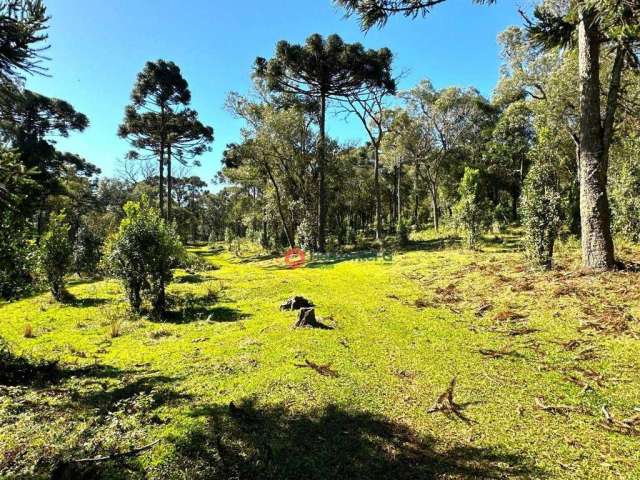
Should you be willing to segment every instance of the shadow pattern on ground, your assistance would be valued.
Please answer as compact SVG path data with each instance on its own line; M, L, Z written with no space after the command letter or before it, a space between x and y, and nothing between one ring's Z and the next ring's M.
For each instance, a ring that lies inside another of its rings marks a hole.
M237 405L200 407L190 414L197 418L205 418L204 426L193 427L185 436L172 439L175 450L171 463L163 466L162 474L169 478L188 471L191 479L219 478L250 479L364 480L389 479L396 480L450 478L467 479L490 478L544 478L544 472L529 463L520 455L493 449L462 445L447 446L434 438L418 434L407 426L370 413L345 410L334 404L312 414L290 414L281 406L258 407L249 399Z

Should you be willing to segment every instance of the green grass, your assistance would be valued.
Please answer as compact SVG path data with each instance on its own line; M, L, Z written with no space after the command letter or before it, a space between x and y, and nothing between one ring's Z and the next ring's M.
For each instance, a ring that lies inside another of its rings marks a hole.
M288 479L531 478L640 478L640 437L610 431L603 426L603 405L618 419L632 417L640 406L639 273L578 274L576 249L567 244L559 250L557 269L548 273L526 271L514 235L487 241L480 254L462 250L453 240L444 241L431 234L422 234L406 252L394 254L392 261L343 261L314 264L291 270L279 259L246 250L238 257L222 249L194 249L220 269L194 274L179 271L169 290L176 300L173 314L163 323L128 316L119 284L113 281L75 282L68 288L77 300L61 306L44 294L0 306L0 334L12 348L17 371L0 373L9 385L0 387L0 478L106 478L284 478ZM298 294L315 301L318 316L332 329L292 329L296 313L278 311L281 301ZM455 375L458 381L453 395L469 423L441 412L427 412ZM152 448L123 460L76 465L70 460L127 451L158 440ZM303 367L305 360L330 367L336 378ZM567 412L553 413L537 408L536 396L549 406L572 406ZM640 249L627 246L621 253L626 260L639 258ZM478 350L501 350L509 354L495 359ZM30 324L35 338L24 338L26 324Z

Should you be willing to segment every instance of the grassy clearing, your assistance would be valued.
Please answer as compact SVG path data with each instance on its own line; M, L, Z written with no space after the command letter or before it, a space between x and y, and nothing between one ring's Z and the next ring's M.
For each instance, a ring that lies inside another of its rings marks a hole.
M280 259L245 251L239 257L220 249L199 248L195 251L220 269L194 274L179 272L169 291L178 298L171 318L163 324L127 316L119 285L114 281L76 282L69 289L77 300L67 305L54 304L45 294L0 306L0 334L12 347L14 372L4 372L0 400L0 472L3 478L48 477L52 471L59 478L219 478L363 479L380 478L640 478L640 438L617 422L604 423L603 405L616 420L632 417L640 406L640 293L639 272L579 274L576 248L566 244L560 249L557 269L546 274L527 271L515 249L516 236L486 242L481 254L468 253L450 242L424 233L407 252L395 254L392 261L344 261L317 263L291 271ZM298 293L316 302L318 316L332 330L291 329L296 314L277 310L281 301ZM466 421L442 412L428 412L455 375L454 399ZM158 440L150 449L120 461L69 465L69 460L127 451ZM627 247L621 253L626 261L640 260L640 249ZM318 366L327 366L324 375L305 364L307 360Z

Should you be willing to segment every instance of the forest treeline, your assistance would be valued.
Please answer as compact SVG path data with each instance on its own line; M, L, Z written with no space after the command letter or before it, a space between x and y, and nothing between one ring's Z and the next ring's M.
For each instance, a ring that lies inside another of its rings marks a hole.
M482 233L521 223L526 254L536 266L551 267L554 241L563 234L582 238L583 264L587 268L606 269L617 267L613 238L640 242L640 203L638 41L638 1L546 0L498 37L503 57L499 81L489 99L472 87L435 87L428 78L409 88L401 88L392 51L344 42L338 35L311 35L302 45L279 41L271 58L258 58L247 73L253 80L252 91L229 93L225 108L244 123L237 141L226 146L214 189L189 169L211 150L213 128L202 123L191 103L189 85L176 64L167 60L148 61L133 82L131 96L116 134L132 146L114 178L103 177L91 160L57 149L56 138L82 134L90 120L66 101L28 90L25 76L45 73L48 17L44 4L37 0L4 0L0 2L0 136L0 296L11 298L29 291L53 259L68 258L68 265L56 268L55 278L70 272L95 274L103 254L117 260L116 238L133 248L136 229L156 232L145 241L163 245L158 256L144 261L163 266L149 271L136 288L150 288L163 297L169 258L180 257L174 235L182 241L217 241L247 238L274 252L293 245L320 252L369 241L407 243L411 232L426 228L459 230L469 248L475 248ZM348 14L357 16L365 29L383 26L389 17L399 13L414 18L426 14L441 1L388 0L338 0ZM366 141L358 144L330 137L326 127L328 120L340 125L341 119L357 125ZM158 222L146 222L141 210L157 216ZM132 302L137 302L132 277L128 277ZM67 237L63 243L52 241L57 235Z

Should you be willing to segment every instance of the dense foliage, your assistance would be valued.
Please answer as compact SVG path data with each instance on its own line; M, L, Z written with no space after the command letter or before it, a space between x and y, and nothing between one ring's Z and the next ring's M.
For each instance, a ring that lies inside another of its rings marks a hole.
M38 250L38 263L47 284L54 298L59 301L65 300L64 278L66 274L70 272L72 265L72 244L69 237L70 226L64 213L51 214L47 229L40 239Z
M147 296L150 300L153 316L162 317L166 310L166 299L165 286L172 278L173 273L172 269L178 266L185 253L182 245L172 224L167 223L162 217L158 209L152 206L147 198L143 197L140 202L129 202L124 206L125 216L120 225L118 231L107 241L103 262L105 270L120 280L125 288L131 308L137 313L141 311L143 296Z

